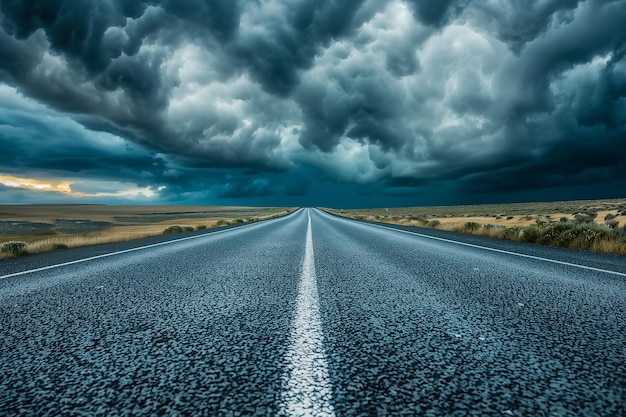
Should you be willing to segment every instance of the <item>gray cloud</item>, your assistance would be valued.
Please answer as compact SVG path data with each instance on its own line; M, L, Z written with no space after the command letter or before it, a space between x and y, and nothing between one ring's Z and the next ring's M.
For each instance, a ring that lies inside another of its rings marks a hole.
M354 184L362 195L417 195L426 188L443 186L485 193L580 185L626 179L626 99L626 29L626 1L566 0L493 2L489 0L403 1L294 1L106 0L94 2L11 0L0 3L0 85L25 107L37 105L33 114L5 109L0 124L1 172L76 173L87 176L119 178L117 165L125 165L125 177L139 185L161 184L169 187L160 194L165 199L188 193L192 199L292 195L318 189L301 180L303 172L313 173L320 184L335 182Z
M51 111L42 106L17 97L10 88L0 88L0 147L3 151L0 155L0 165L3 173L19 176L25 172L31 175L40 175L60 178L67 177L97 178L123 182L130 178L137 186L151 186L160 182L163 174L167 167L163 158L153 153L148 152L121 138L107 133L89 131L65 115Z
M511 0L513 1L501 2L477 1L471 5L476 9L469 11L469 15L479 20L478 25L497 31L498 38L507 43L515 52L520 52L526 44L552 29L571 23L575 17L575 11L584 0Z
M428 25L440 26L446 23L450 18L458 16L468 4L470 0L459 1L461 0L442 0L438 1L420 0L409 0L408 3L411 4L419 20L425 24Z

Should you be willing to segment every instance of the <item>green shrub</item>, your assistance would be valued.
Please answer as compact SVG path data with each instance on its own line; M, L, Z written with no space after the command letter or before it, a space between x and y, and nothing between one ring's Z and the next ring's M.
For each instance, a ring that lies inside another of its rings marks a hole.
M405 217L409 220L418 222L420 225L424 226L428 224L428 220L427 220L422 216L407 216Z
M26 253L27 243L22 241L9 241L1 244L0 247L0 253L10 254L11 255L18 256Z
M602 240L608 240L614 238L616 234L614 230L605 225L601 225L593 223L586 223L584 224L576 224L571 227L560 234L556 242L559 246L570 247L575 247L585 249L590 248L594 242Z
M582 228L582 235L586 241L591 242L598 240L606 239L612 237L613 233L609 227L605 225L593 224L589 224Z
M554 222L545 225L541 230L541 235L538 242L544 244L553 245L557 245L560 237L562 233L566 232L571 226L565 223L554 223Z
M441 224L439 220L432 220L427 223L427 224L429 227L436 228Z
M185 226L184 228L183 226L183 231L190 232L188 231L192 231L195 229L191 226Z
M235 219L233 222L233 224L243 224L244 222L244 220L242 219ZM362 221L363 217L361 216L359 216Z
M530 243L535 243L539 242L542 237L542 233L539 227L535 226L529 226L522 229L521 236L522 241Z
M481 227L480 224L479 224L475 222L468 222L464 224L464 229L468 231L473 231L477 230Z
M520 233L521 228L517 226L513 227L508 227L502 230L502 235L504 239L511 240L517 240Z
M593 213L579 213L574 216L574 222L578 224L590 223L594 223L593 222L597 214Z
M198 230L203 230L207 229L207 226L205 225L197 225L196 228Z
M218 227L228 226L230 223L228 221L221 219L216 223L217 228Z
M608 214L604 217L605 222L606 220L607 222L616 218L616 215L610 213Z
M605 222L608 227L613 230L617 230L619 227L619 221L615 220L608 220Z
M165 235L171 234L175 234L183 232L183 229L179 226L170 226L164 230L163 233Z

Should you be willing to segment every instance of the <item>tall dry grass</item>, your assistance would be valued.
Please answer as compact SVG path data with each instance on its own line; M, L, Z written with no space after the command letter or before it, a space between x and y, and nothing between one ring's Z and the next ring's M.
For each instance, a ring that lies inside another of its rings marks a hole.
M500 224L480 223L475 221L443 223L438 220L428 220L422 217L410 217L388 216L380 214L372 215L364 215L358 212L323 209L327 212L359 220L375 221L386 223L438 229L486 237L561 247L588 250L622 255L626 255L626 227L620 227L610 216L605 223L596 223L591 215L578 215L572 220L565 218L558 221L551 221L535 220L535 224L529 224L510 226Z
M72 235L62 235L32 240L31 242L26 244L22 250L17 252L0 250L0 259L9 259L14 257L51 251L59 249L63 249L100 244L128 241L154 236L162 234L162 232L147 232L123 233L116 234L114 233L91 233Z
M116 226L95 232L72 234L48 233L44 235L0 236L0 259L8 259L20 256L70 248L108 243L122 242L157 236L171 233L172 228L176 228L174 233L181 233L196 230L202 230L261 221L284 216L294 211L294 209L279 211L281 212L243 218L216 218L196 219L192 222L187 219L174 225L172 220L158 224L153 224L126 226ZM9 247L6 243L12 243ZM18 245L14 243L24 243Z

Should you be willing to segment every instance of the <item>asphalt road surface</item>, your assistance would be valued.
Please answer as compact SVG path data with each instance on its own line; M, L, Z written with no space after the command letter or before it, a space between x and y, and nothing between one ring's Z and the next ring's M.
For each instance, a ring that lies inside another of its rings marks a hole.
M304 209L286 217L217 232L175 237L168 241L107 246L106 252L83 249L63 251L63 255L34 256L0 263L0 415L76 416L187 415L446 416L626 416L626 258L497 241L434 231L407 230L341 219L312 209Z

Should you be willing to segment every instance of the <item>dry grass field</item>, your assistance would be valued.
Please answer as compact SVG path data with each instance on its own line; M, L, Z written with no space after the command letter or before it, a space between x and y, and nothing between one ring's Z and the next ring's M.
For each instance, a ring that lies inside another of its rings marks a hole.
M0 259L65 248L112 242L127 241L152 236L218 227L263 220L288 214L295 208L273 207L229 207L207 206L125 206L54 204L56 205L0 205Z
M626 199L613 199L533 203L424 207L361 209L357 210L323 209L329 212L357 219L420 227L427 227L518 241L620 254L626 254Z

